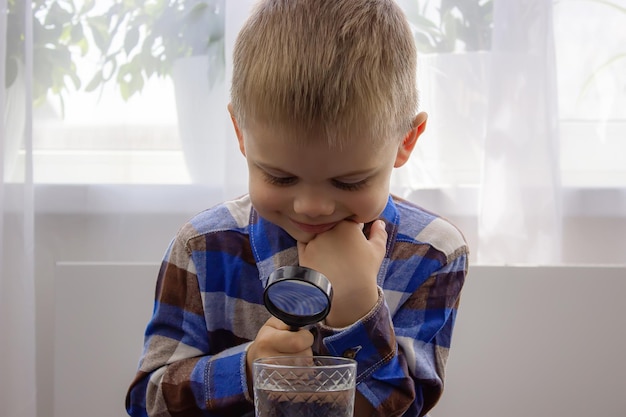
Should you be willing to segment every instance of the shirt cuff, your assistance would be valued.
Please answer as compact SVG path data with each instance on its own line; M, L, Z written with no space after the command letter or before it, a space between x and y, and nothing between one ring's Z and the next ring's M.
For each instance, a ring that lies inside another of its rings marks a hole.
M240 401L252 401L249 394L246 372L246 354L249 343L237 346L223 351L216 355L209 361L209 365L206 369L207 392L206 395L208 404L213 407L218 408L231 403L236 403ZM233 372L236 368L238 372Z
M395 335L391 321L389 311L385 303L382 291L379 286L378 291L378 299L372 310L361 319L348 327L339 329L330 327L323 324L318 324L318 331L323 347L319 353L325 355L324 349L330 355L350 358L357 360L357 383L367 378L379 368L392 359L397 352Z

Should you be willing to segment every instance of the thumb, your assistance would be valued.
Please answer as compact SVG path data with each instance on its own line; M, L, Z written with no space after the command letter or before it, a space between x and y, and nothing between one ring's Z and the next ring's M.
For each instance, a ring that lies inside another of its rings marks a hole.
M300 257L304 254L304 250L305 250L307 244L299 241L297 242L297 246L298 256Z
M373 244L380 248L381 250L385 250L387 242L387 238L388 236L386 230L386 226L384 221L379 219L379 220L374 221L371 227L369 235L369 241Z

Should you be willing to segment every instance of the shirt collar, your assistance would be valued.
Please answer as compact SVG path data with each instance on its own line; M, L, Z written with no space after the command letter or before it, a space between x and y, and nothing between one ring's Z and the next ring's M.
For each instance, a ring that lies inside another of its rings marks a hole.
M297 246L296 242L285 230L261 217L252 206L250 216L250 240L253 254L256 261L260 279L265 286L269 275L276 269L281 266L292 265L298 265ZM384 220L386 224L386 229L389 236L387 246L386 257L388 257L398 229L399 217L397 209L392 197L393 196L389 196L387 204L379 218Z

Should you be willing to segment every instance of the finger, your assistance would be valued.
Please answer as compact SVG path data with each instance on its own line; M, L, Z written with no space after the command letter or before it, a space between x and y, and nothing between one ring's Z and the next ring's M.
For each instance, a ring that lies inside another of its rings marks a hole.
M300 256L304 253L305 247L306 249L307 244L302 242L297 242L297 248L299 257Z
M315 337L313 332L307 328L301 328L301 329L297 331L298 335L302 340L304 344L305 345L309 348L313 345Z
M312 333L305 329L301 329L297 331L283 332L277 340L278 343L276 347L281 352L288 354L296 354L311 348L314 341L314 337Z
M387 235L385 222L381 220L377 220L372 224L369 236L369 241L376 245L380 247L385 248L386 246L388 235Z
M288 326L280 320L274 317L270 317L261 328L247 351L246 362L248 368L252 370L252 364L257 358L276 356L296 356L300 355L307 356L311 354L314 337L309 330L303 329L296 332L290 331Z
M265 325L273 328L279 330L288 330L291 328L281 320L273 316L272 316L266 321Z
M313 355L312 347L311 349L310 347L298 352L291 354L291 356L293 356L312 357Z
M306 329L301 329L294 331L287 325L279 319L272 317L266 322L267 330L263 335L264 340L263 344L271 346L271 348L279 352L287 354L291 354L299 352L312 346L314 341L314 337L312 333Z

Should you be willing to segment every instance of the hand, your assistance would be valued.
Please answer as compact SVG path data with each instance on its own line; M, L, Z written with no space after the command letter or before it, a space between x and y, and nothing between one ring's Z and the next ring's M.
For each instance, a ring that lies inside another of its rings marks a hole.
M270 317L260 329L255 339L249 347L247 352L246 361L246 370L249 383L249 389L252 393L252 364L255 359L274 356L313 356L312 347L314 340L314 336L309 330L303 329L296 331L290 331L289 326L280 320L274 317Z
M323 273L330 281L333 287L333 301L330 312L326 319L326 324L333 327L344 327L352 324L368 313L378 300L377 277L386 249L387 235L383 221L376 221L372 224L369 239L362 232L363 225L350 221L342 221L329 231L318 235L307 243L298 243L298 252L300 265L308 267Z

